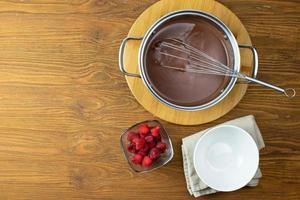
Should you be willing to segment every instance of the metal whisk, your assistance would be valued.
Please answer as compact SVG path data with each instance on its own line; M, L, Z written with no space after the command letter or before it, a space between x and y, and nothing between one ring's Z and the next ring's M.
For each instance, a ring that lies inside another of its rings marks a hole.
M194 73L213 75L219 75L226 76L235 77L256 83L275 90L282 93L289 98L293 98L296 94L296 92L293 88L289 88L285 89L279 87L254 78L250 77L243 73L239 72L215 59L205 53L199 49L196 48L177 39L165 39L167 40L160 41L156 49L160 55L166 56L170 58L174 58L184 62L184 67L176 66L171 66L167 64L161 64L161 67L177 70L185 72Z

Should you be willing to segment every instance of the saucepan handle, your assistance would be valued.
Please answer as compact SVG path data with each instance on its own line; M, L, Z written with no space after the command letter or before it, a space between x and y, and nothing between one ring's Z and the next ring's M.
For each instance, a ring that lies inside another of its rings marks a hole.
M141 40L144 38L142 37L133 37L129 36L125 38L122 42L120 46L119 53L119 66L120 70L124 75L128 76L141 78L142 77L138 74L130 73L126 71L124 64L124 54L126 43L130 40Z
M253 63L251 76L252 78L256 78L257 77L258 69L258 54L255 47L254 47L250 45L241 44L240 43L239 48L245 48L251 50L252 54L253 62L251 63ZM251 81L244 81L246 82L241 82L244 83L248 83Z

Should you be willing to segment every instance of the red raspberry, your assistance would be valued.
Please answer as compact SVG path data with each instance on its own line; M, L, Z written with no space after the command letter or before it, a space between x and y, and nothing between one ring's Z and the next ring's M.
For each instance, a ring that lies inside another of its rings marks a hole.
M139 154L135 154L131 159L131 161L135 164L141 164L143 160L143 156Z
M156 144L153 140L151 143L148 143L149 148L151 149L156 146Z
M161 127L157 126L151 129L151 133L153 137L158 137L160 134L160 128Z
M148 153L150 149L148 145L146 143L145 146L141 149L138 151L138 155L139 154L143 156L149 155L148 154Z
M167 147L166 143L160 142L158 142L156 146L156 148L160 149L163 154L167 148Z
M137 150L138 150L142 149L145 145L145 141L144 138L134 138L132 142L135 144Z
M161 153L160 149L156 148L152 148L150 151L149 156L152 160L155 160L159 158L161 154Z
M131 143L127 146L127 150L132 153L136 153L137 152L136 147L133 143Z
M142 166L146 167L150 167L151 166L153 161L152 160L149 156L145 156L143 159L142 164Z
M151 135L149 135L145 137L145 141L148 143L154 142L153 141L153 136Z
M140 135L134 132L129 132L127 136L127 140L130 141L134 140L133 139L137 137L138 139L139 136Z
M141 124L138 129L140 134L145 136L146 135L148 134L149 130L149 128L147 124Z

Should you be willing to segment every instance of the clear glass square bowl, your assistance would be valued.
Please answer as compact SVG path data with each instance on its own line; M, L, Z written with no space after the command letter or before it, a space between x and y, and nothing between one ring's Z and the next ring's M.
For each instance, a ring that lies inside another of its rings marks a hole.
M120 139L121 147L125 156L126 159L132 169L136 172L148 172L154 170L163 166L167 164L173 157L174 153L172 143L170 138L162 124L159 121L155 120L149 120L141 122L140 122L134 125L129 128L122 134ZM142 124L146 124L151 127L153 127L158 125L160 126L160 130L161 140L162 142L166 143L167 147L166 151L163 153L159 159L155 160L151 166L146 168L140 165L137 165L132 162L131 159L134 155L134 154L128 151L127 148L130 142L127 140L127 136L129 132L133 131L134 132L138 132L138 126Z

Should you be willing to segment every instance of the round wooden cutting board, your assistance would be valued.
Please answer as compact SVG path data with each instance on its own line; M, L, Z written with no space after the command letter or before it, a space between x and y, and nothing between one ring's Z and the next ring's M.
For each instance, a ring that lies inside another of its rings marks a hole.
M153 97L140 78L130 77L126 76L127 83L131 91L137 100L143 107L154 115L169 122L184 125L194 125L206 123L214 120L224 115L232 109L242 98L246 92L247 88L247 84L236 84L232 90L221 102L210 108L198 111L186 111L176 110L163 104ZM184 9L195 9L207 12L221 19L232 31L239 44L247 44L251 45L251 40L244 26L234 13L221 4L213 0L161 0L148 8L139 16L129 31L128 36L143 37L150 26L163 16L173 11ZM134 73L139 73L138 64L138 53L140 41L134 41L130 40L127 44L125 49L124 60L126 71ZM242 71L247 73L251 70L252 60L252 56L250 50L241 49L241 61Z

